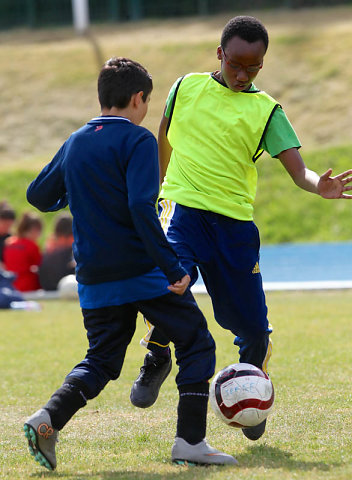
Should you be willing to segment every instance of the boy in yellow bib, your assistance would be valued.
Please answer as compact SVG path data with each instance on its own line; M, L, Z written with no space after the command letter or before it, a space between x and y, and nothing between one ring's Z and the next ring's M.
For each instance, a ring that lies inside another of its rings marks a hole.
M300 143L281 106L271 97L254 86L253 82L261 68L268 45L268 34L261 22L254 17L240 16L229 20L222 33L221 44L217 49L217 57L221 64L221 70L210 73L191 73L177 80L170 91L159 131L159 160L162 183L159 206L159 217L168 239L176 251L194 283L197 278L197 266L212 300L215 318L219 324L235 334L234 342L239 348L240 362L252 363L265 371L271 353L270 328L267 317L267 310L259 266L259 233L253 221L253 210L257 181L256 161L264 151L279 159L296 184L301 188L326 198L352 198L344 192L351 190L352 169L332 178L330 169L320 177L314 172L307 169L299 152ZM168 346L169 340L162 332L146 322L150 329L142 342L149 350L140 373L131 390L131 401L135 406L148 407L155 402L161 385L171 369L171 358ZM265 432L265 421L258 426L243 429L244 436L255 441Z

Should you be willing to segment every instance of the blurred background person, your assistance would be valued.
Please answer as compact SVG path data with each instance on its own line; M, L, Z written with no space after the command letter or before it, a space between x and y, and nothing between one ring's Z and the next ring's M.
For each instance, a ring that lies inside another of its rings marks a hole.
M15 210L5 201L1 201L0 204L0 270L4 268L3 259L3 252L5 241L11 235L11 231L16 218Z
M72 225L72 216L68 213L59 214L56 219L54 227L54 233L49 239L42 257L42 261L39 267L39 276L41 287L45 290L52 291L57 290L59 281L64 277L74 274L75 270L75 262L73 258L72 247L73 240Z
M23 292L33 291L41 288L39 280L38 269L41 262L41 253L38 245L38 241L42 232L42 221L38 215L34 213L24 213L21 218L18 224L16 236L12 236L6 239L3 254L4 263L5 269L16 274L16 278L13 284L16 289Z

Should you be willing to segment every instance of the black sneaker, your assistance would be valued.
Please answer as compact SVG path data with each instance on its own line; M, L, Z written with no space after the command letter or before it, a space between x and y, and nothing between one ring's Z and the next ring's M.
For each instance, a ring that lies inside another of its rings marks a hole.
M141 367L139 376L134 383L131 390L130 397L131 403L135 406L141 408L147 408L154 404L157 399L160 388L162 384L170 372L172 367L172 362L171 357L166 358L154 355L154 352L148 352L145 357L143 366Z
M266 418L264 421L257 425L256 426L243 428L242 429L243 434L249 439L255 441L257 440L264 434L266 426Z

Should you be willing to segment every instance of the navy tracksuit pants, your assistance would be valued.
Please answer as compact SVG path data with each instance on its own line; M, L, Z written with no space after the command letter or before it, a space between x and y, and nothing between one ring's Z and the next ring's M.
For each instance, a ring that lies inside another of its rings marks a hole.
M159 204L159 219L169 242L177 253L183 266L191 276L193 285L197 279L199 269L212 302L215 319L222 327L231 331L235 336L234 343L239 346L240 361L250 363L264 370L271 353L270 328L267 318L267 309L259 266L259 254L260 242L258 229L253 221L240 221L212 212L183 206L167 200L161 200ZM157 328L153 328L145 339L149 349L156 351L163 345L167 345L168 340ZM153 322L147 317L148 321Z
M208 330L206 320L197 305L190 291L188 289L182 297L170 292L163 296L147 300L143 300L118 306L112 306L96 309L82 309L89 342L89 347L85 359L73 368L66 378L68 384L73 379L77 379L85 385L84 392L88 399L96 397L109 381L119 377L124 361L126 350L135 332L137 315L139 311L157 326L160 333L172 341L175 346L175 353L179 370L176 379L177 386L197 383L206 381L213 376L215 365L215 343Z

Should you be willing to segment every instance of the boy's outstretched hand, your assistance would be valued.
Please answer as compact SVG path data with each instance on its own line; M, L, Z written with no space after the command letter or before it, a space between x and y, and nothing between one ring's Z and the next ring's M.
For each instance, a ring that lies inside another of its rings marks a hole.
M167 287L170 291L178 295L183 295L183 294L186 290L189 284L191 279L189 275L187 274L180 280L172 284Z
M323 198L330 199L337 199L339 198L352 199L352 195L348 195L343 192L352 191L352 185L346 185L352 182L352 169L344 172L334 177L330 177L332 170L331 168L319 177L321 178L318 183L318 192Z

